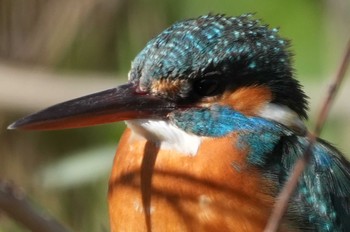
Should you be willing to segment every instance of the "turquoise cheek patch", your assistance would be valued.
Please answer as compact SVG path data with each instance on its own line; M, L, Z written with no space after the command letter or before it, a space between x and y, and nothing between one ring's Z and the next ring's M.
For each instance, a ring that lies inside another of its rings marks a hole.
M257 165L263 165L268 155L271 153L283 134L288 134L287 129L280 125L262 118L254 117L248 117L239 112L236 111L229 107L218 105L214 105L208 108L192 109L174 112L170 116L170 120L179 127L189 133L195 134L199 136L214 137L222 137L232 133L238 133L238 138L235 146L241 150L248 150L249 152L247 156L249 163Z

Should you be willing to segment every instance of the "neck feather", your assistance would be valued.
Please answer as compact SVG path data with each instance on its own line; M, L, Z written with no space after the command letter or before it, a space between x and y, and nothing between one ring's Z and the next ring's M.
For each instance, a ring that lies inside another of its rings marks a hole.
M161 149L170 150L175 150L181 153L192 156L196 155L197 152L202 140L203 139L199 136L192 134L186 132L171 123L171 122L163 120L155 120L143 119L141 120L132 120L126 121L127 126L136 134L141 136L148 140L153 142L157 144Z

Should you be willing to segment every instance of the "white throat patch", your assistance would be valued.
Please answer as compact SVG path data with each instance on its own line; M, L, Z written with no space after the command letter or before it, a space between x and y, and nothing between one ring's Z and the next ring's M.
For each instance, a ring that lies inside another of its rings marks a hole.
M161 120L155 120L143 119L141 120L130 120L126 121L127 126L135 133L145 138L146 139L158 144L161 149L171 150L175 150L181 153L185 153L191 156L195 156L201 143L201 137L196 135L190 134L184 131L167 121Z

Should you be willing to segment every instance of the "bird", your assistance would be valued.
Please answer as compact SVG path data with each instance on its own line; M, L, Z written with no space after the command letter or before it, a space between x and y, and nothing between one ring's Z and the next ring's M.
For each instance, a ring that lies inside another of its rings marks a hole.
M293 165L303 154L309 142L305 122L308 117L308 99L295 75L290 41L279 35L279 29L270 27L252 14L244 14L236 17L219 14L208 14L175 23L148 42L145 47L132 62L127 83L110 89L57 104L18 120L10 125L8 129L39 130L52 130L82 127L121 121L125 121L127 127L119 143L113 164L109 183L108 198L111 231L263 231L280 192L293 169ZM325 140L317 137L309 163L298 182L278 231L350 231L350 165L341 152Z

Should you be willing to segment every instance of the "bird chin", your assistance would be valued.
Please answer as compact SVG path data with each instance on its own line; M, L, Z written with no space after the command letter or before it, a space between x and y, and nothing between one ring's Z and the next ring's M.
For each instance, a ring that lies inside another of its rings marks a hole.
M192 134L188 133L177 127L170 122L165 120L138 119L136 120L131 120L125 121L126 125L131 129L134 134L141 136L147 140L153 142L161 148L159 149L169 150L173 150L177 151L182 154L190 156L195 156L200 146L202 141L202 137Z

